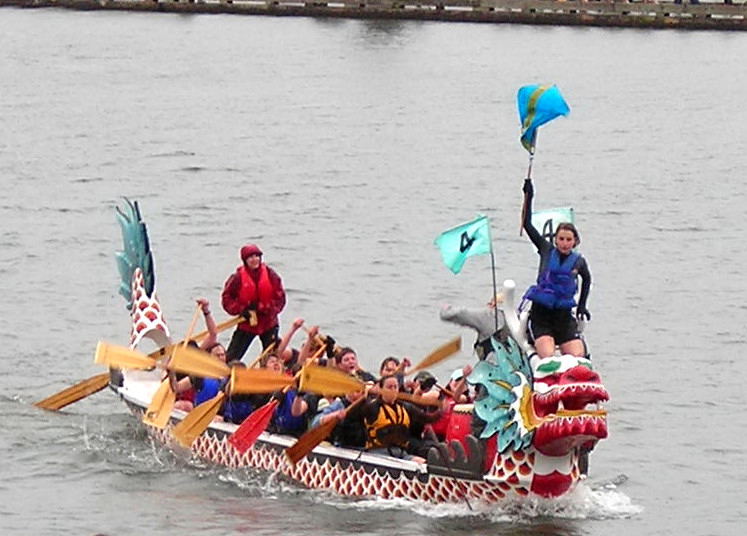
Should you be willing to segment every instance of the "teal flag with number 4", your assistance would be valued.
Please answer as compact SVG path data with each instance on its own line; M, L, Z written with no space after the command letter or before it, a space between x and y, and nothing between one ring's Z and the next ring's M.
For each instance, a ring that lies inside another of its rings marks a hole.
M440 250L443 261L450 270L455 274L460 272L467 258L472 256L491 253L492 247L489 219L485 216L481 216L473 221L459 225L442 233L436 238L435 243Z

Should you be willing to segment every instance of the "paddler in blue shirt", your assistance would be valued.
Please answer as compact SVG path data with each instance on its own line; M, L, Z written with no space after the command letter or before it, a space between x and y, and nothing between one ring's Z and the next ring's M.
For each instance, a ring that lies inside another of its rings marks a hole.
M544 239L531 222L532 206L534 191L531 179L526 179L523 188L524 196L523 225L540 256L537 284L529 288L525 296L532 304L529 316L529 336L539 357L548 357L554 354L556 344L559 345L561 353L584 357L587 352L579 331L577 321L582 319L589 320L591 316L586 306L591 283L591 275L586 261L582 255L573 249L580 244L580 235L572 223L560 223L554 235L554 244L548 240ZM580 275L582 282L578 305L575 296L578 287L577 279ZM575 317L571 312L576 306Z

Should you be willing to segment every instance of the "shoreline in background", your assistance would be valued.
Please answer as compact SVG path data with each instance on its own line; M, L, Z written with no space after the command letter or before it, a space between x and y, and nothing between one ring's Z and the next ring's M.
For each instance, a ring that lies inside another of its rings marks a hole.
M743 0L726 0L715 2L706 2L695 0L677 0L668 2L599 0L374 0L305 1L298 0L0 0L0 7L18 7L27 8L58 7L82 10L114 10L186 13L218 13L273 16L329 17L363 19L404 19L464 22L504 23L543 25L620 27L662 29L747 30L747 3Z

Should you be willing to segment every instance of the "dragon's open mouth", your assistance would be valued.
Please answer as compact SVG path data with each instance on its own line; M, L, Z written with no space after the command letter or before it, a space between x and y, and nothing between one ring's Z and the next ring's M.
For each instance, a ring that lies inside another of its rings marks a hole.
M573 383L575 384L559 385L544 393L535 393L533 399L533 408L539 424L534 440L535 448L548 455L558 455L565 454L573 448L589 441L595 441L607 437L606 410L600 408L599 404L609 399L609 395L600 383Z

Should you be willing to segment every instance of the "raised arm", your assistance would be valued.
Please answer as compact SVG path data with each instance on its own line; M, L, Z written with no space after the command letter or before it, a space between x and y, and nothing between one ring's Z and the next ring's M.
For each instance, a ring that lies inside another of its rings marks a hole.
M283 359L284 352L288 347L292 338L299 329L303 326L304 322L303 318L298 318L293 321L293 323L290 328L282 337L276 349L276 354Z
M547 243L542 237L538 230L533 226L531 221L532 215L532 205L534 193L533 184L531 179L525 179L523 187L524 197L522 210L523 220L523 227L526 231L530 239L537 249L540 251L545 247Z
M204 316L207 332L208 330L208 336L200 343L200 349L205 350L215 345L218 341L218 333L216 325L210 309L209 301L205 298L198 298L196 301L201 307Z

